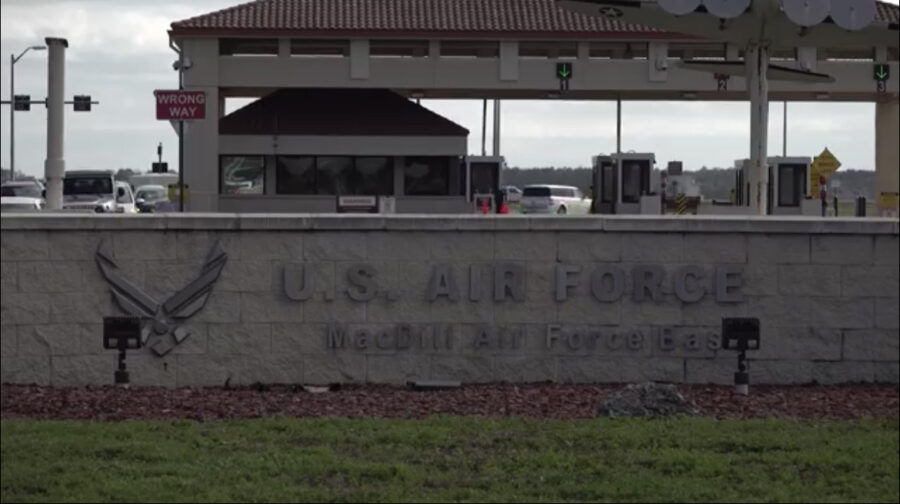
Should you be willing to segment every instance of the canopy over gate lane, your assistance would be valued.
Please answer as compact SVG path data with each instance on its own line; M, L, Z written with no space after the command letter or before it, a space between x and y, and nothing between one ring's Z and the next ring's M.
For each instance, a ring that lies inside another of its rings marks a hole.
M407 97L421 98L695 100L747 100L747 86L742 77L732 75L724 91L713 76L677 67L676 60L704 58L713 61L740 61L743 57L741 48L724 42L682 35L573 12L558 7L553 0L403 0L389 3L375 0L261 0L174 23L170 32L173 48L180 49L191 67L184 72L184 87L207 92L208 120L192 123L185 134L185 177L190 189L189 211L233 210L234 196L220 194L220 156L242 140L222 133L217 117L224 117L225 97L259 97L284 88L388 89ZM897 75L898 46L883 39L840 48L772 47L773 63L834 76L834 83L771 81L768 91L772 100L865 101L876 103L876 163L878 192L897 192L900 157L896 141L900 119L897 78L889 79L880 93L873 78L873 62L884 62ZM299 198L280 197L258 198L261 211L297 211ZM879 2L875 21L895 26L900 20L900 8ZM555 71L557 62L572 62L574 71L564 92ZM285 139L282 135L267 154L344 154L335 152L284 152ZM398 212L421 208L409 204L398 180ZM402 165L394 171L402 177Z

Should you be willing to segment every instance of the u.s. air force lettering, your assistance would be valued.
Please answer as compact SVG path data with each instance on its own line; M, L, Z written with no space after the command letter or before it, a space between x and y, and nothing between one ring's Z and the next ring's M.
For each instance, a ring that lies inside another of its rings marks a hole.
M670 274L660 265L635 265L628 271L620 266L612 264L586 268L579 265L557 264L554 271L552 301L564 302L571 298L581 285L587 285L589 294L599 303L614 303L624 298L627 281L631 282L631 297L636 302L654 301L660 303L668 292L683 303L696 303L711 294L718 303L738 303L742 301L743 269L741 265L723 265L704 267L693 265L679 266ZM461 288L463 278L449 265L441 264L433 266L422 292L423 299L430 302L444 299L454 302L525 302L527 280L525 267L515 263L496 263L491 265L470 265L467 271L467 288ZM344 293L352 301L365 302L381 296L390 301L399 299L399 292L381 288L376 268L372 264L360 263L349 266L346 270L347 287ZM309 301L317 291L324 288L324 300L335 300L334 286L316 286L312 264L306 263L301 265L293 264L284 266L284 287L286 296L292 301Z

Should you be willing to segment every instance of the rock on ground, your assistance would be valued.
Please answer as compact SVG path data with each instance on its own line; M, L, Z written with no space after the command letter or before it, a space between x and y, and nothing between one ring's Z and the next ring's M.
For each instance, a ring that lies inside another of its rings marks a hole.
M621 417L657 417L675 415L697 415L696 409L671 385L653 383L630 384L623 389L612 394L599 405L597 410L598 416Z

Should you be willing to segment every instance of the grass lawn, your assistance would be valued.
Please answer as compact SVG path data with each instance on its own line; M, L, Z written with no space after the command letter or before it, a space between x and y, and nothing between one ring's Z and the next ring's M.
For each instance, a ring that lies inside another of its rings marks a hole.
M829 501L899 502L898 420L828 421L676 419L662 420L608 419L569 421L443 417L424 420L281 419L213 422L163 421L101 423L77 421L2 420L2 502L13 501L458 501Z

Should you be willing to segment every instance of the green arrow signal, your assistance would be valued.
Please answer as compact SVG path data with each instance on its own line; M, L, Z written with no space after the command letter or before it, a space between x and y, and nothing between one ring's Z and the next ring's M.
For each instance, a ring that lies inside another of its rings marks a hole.
M879 66L876 72L876 76L878 79L883 80L887 77L887 73L884 66L882 65L880 66Z
M568 66L564 66L560 68L559 72L559 76L564 79L569 77L571 74L570 68Z

